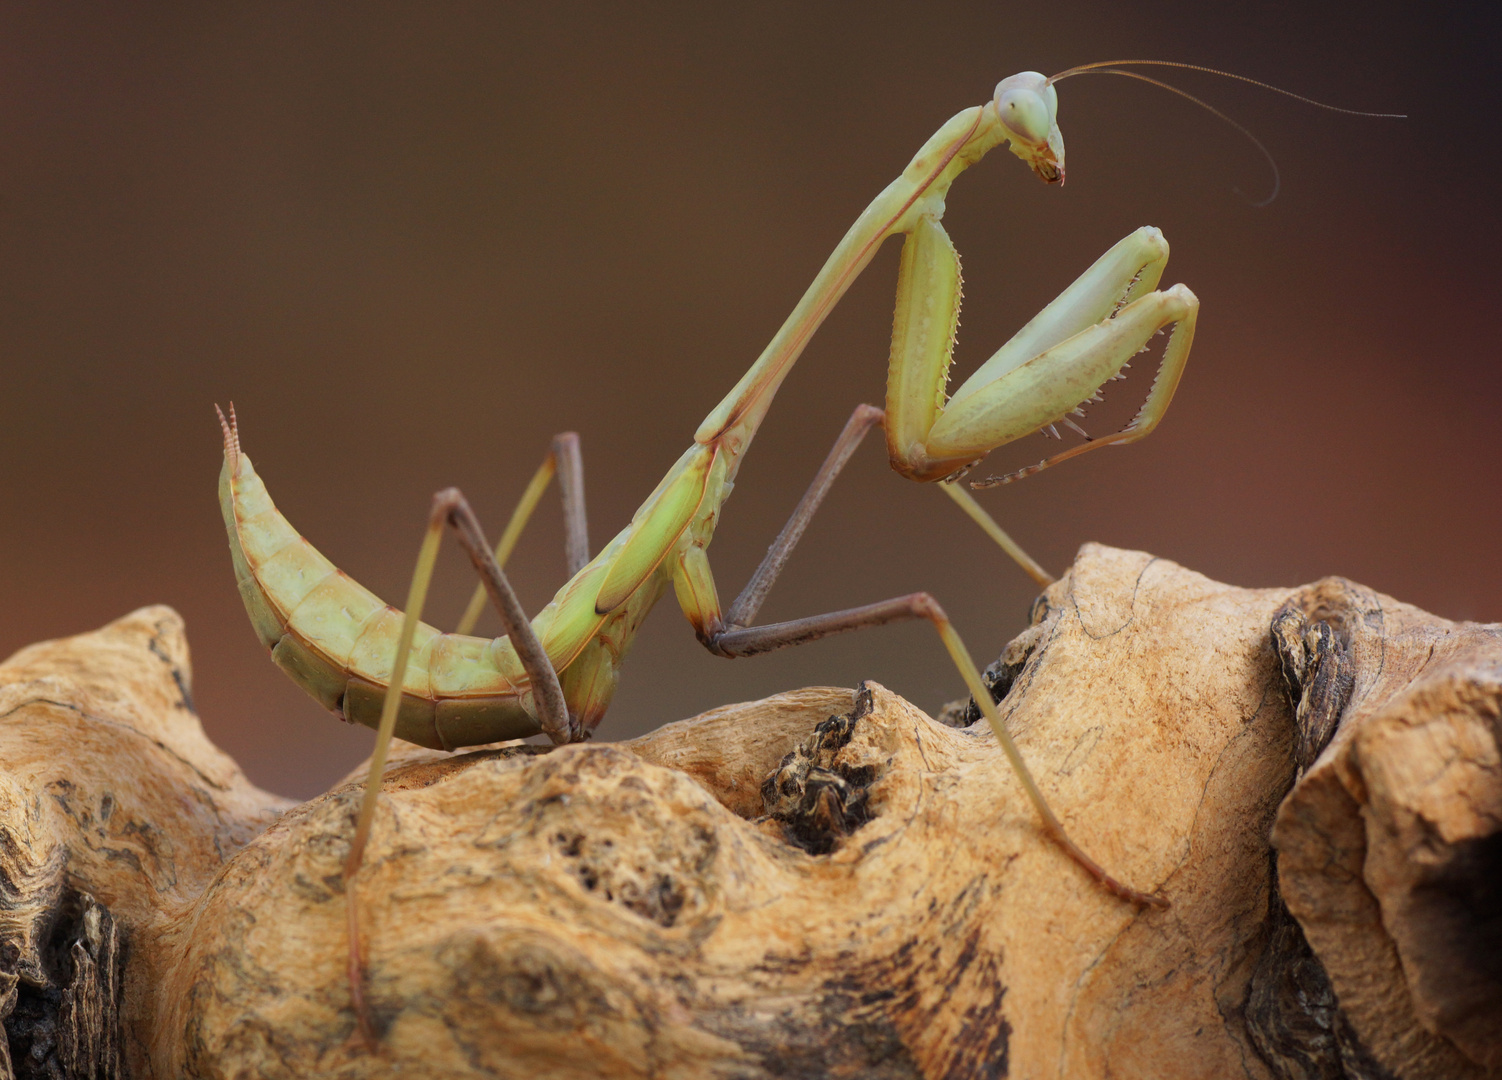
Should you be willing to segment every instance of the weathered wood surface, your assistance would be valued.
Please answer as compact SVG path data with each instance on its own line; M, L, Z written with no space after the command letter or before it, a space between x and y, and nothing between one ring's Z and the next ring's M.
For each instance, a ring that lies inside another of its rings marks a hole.
M26 649L0 666L0 1005L9 1051L0 1076L1003 1077L1502 1077L1502 627L1449 623L1336 578L1301 589L1234 589L1145 554L1088 546L990 673L1009 724L1071 835L1121 878L1170 898L1168 911L1140 911L1103 893L1045 839L985 725L950 727L883 689L808 689L718 710L623 744L494 748L450 756L410 747L392 762L361 889L371 1001L384 1048L373 1057L356 1042L344 976L344 900L340 878L358 791L350 783L298 807L256 789L205 738L192 710L182 622L167 608L143 609L95 633Z

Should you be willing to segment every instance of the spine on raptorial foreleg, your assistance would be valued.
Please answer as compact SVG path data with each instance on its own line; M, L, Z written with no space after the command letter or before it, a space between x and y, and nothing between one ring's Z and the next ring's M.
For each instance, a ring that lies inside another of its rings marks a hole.
M276 508L247 456L228 446L219 489L237 583L254 628L276 664L321 704L349 721L376 728L390 673L402 615L343 573L292 528ZM488 640L439 632L424 623L418 629L395 732L399 738L425 746L446 749L531 735L539 731L523 671L507 639Z
M942 217L944 198L954 178L1007 137L998 124L993 106L967 108L954 116L929 138L898 178L877 195L846 233L791 313L755 363L701 424L694 437L699 443L710 443L737 425L744 429L744 442L734 449L742 453L781 383L814 333L888 237L911 229L919 216Z

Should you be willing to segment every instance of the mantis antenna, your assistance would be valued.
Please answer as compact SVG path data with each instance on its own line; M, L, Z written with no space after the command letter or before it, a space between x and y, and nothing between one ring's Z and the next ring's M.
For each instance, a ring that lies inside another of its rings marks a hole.
M1270 204L1279 194L1281 183L1280 172L1274 157L1266 147L1249 129L1205 101L1173 85L1137 72L1121 70L1124 66L1156 66L1177 68L1212 74L1256 86L1326 110L1348 115L1378 118L1406 118L1406 114L1395 114L1354 110L1331 105L1259 80L1204 66L1180 62L1151 60L1115 60L1076 66L1049 77L1044 85L1049 85L1078 74L1112 74L1144 81L1177 95L1203 108L1240 132L1257 147L1267 161L1273 173L1273 188L1267 199L1251 204L1259 208Z

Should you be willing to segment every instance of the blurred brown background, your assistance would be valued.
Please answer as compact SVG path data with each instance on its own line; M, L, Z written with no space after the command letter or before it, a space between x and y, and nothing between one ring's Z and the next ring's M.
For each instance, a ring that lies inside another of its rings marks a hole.
M1284 170L1281 198L1254 210L1270 179L1255 150L1211 116L1146 85L1084 77L1060 86L1070 180L1050 189L1000 151L957 183L946 222L965 260L967 295L958 365L967 372L1117 238L1142 223L1163 227L1175 251L1167 280L1188 282L1205 305L1191 365L1169 417L1155 436L982 497L1018 538L1057 571L1086 539L1147 549L1229 582L1270 587L1340 573L1454 619L1502 620L1499 286L1498 16L1480 8L1416 4L926 3L661 5L5 4L0 7L0 652L93 627L147 602L171 603L188 618L203 722L258 782L288 794L313 794L366 754L371 733L337 724L284 680L257 646L234 589L214 491L221 454L211 404L236 401L248 451L292 522L354 576L393 600L403 594L431 491L458 483L497 530L557 429L583 435L594 541L618 529L769 337L846 227L939 123L1015 71L1138 55L1215 65L1354 108L1409 112L1407 122L1339 117L1220 79L1176 77L1259 132ZM1023 623L1033 589L938 492L897 479L871 444L840 483L763 614L784 619L927 587L947 605L978 654L991 656ZM788 381L745 467L711 553L728 602L771 540L854 403L881 400L897 250L892 244L858 283ZM875 678L931 708L962 691L927 628L892 628L733 664L703 653L669 597L646 627L602 737L623 737L717 704L801 685ZM535 611L563 578L557 503L550 497L512 566L524 602ZM1086 426L1105 429L1137 406L1151 368L1141 364ZM432 612L451 624L472 580L450 551ZM1026 464L1052 446L1033 436L988 464Z

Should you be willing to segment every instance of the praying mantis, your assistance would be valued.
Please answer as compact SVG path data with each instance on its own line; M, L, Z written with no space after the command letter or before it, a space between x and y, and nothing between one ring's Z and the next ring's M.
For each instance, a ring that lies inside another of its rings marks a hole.
M463 494L452 488L436 494L403 614L354 582L302 538L276 509L241 445L237 419L219 414L225 446L220 492L238 584L253 625L277 665L328 709L378 730L367 786L345 867L351 994L362 1031L374 1046L363 1000L355 879L363 859L391 737L447 750L544 733L557 745L590 737L609 705L621 664L643 619L670 587L703 646L722 657L747 656L900 619L930 622L998 740L1052 840L1106 889L1132 903L1166 908L1166 899L1118 882L1069 839L1010 737L969 653L938 601L922 592L822 615L757 627L755 616L806 526L856 447L873 428L883 427L892 468L913 481L936 482L1042 586L1052 582L960 484L961 478L994 448L1069 420L1163 330L1172 329L1146 400L1125 427L978 486L1009 482L1087 452L1147 437L1164 417L1189 358L1199 304L1186 285L1158 289L1170 249L1157 228L1140 228L1113 246L954 391L946 393L961 296L959 256L940 222L952 181L989 151L1004 144L1045 183L1062 183L1065 171L1055 83L1068 75L1143 61L1081 67L1050 77L1027 71L1000 81L991 99L948 120L856 220L763 353L698 428L691 444L621 531L590 557L577 435L559 435L493 552ZM741 463L778 389L811 337L887 238L903 237L885 407L857 406L787 524L746 586L727 610L720 601L706 552ZM570 578L535 618L527 619L500 567L555 474L564 504ZM457 633L443 633L419 621L444 530L452 529L482 581ZM467 635L488 593L506 632L492 641Z

